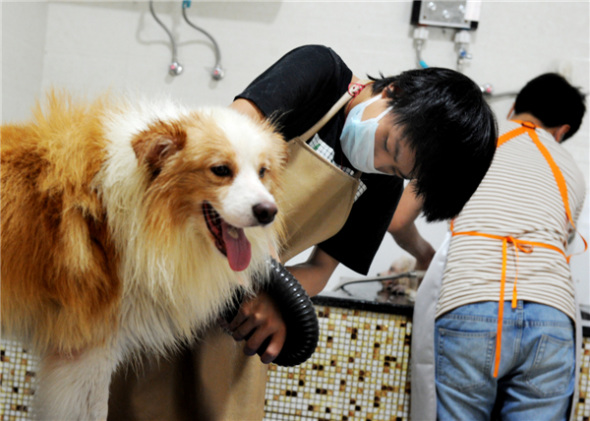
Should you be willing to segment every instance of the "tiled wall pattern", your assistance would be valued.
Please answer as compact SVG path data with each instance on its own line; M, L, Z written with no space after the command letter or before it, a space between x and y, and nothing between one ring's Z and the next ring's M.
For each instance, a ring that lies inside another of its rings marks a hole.
M409 419L410 383L409 367L411 324L405 316L393 315L332 307L316 306L320 324L320 336L317 350L307 362L297 367L279 367L271 364L266 392L265 421L326 420L380 420L405 421ZM583 344L582 369L580 380L580 398L577 404L575 421L590 421L590 338L585 337Z
M316 306L320 325L320 336L317 350L309 361L297 367L279 367L271 364L266 392L266 420L306 419L315 420L407 420L409 411L409 361L411 336L411 325L404 316L393 315L332 307Z
M20 344L15 342L2 340L0 347L0 362L1 366L0 375L0 420L5 421L27 420L31 419L30 415L31 403L33 395L35 380L35 373L37 365L37 358L27 353Z
M580 385L580 394L575 413L575 421L590 421L590 337L583 337L583 347L581 367L580 380L579 387Z
M409 365L411 325L405 316L394 315L323 306L316 306L320 324L320 339L318 348L310 360L301 366L288 368L272 365L269 371L269 380L266 391L265 421L334 420L408 420L410 393ZM0 374L0 421L29 420L37 363L37 359L23 350L18 343L2 340L0 344L1 361ZM576 410L575 421L590 421L590 338L584 337L582 368L580 382L580 397Z

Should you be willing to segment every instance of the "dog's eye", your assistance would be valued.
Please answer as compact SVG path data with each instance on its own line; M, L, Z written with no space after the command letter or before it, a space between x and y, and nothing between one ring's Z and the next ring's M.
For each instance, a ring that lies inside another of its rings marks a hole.
M228 166L222 165L219 166L211 167L211 171L216 175L220 177L226 177L231 176L231 171Z
M259 170L259 177L262 178L264 177L267 171L267 168L263 167Z

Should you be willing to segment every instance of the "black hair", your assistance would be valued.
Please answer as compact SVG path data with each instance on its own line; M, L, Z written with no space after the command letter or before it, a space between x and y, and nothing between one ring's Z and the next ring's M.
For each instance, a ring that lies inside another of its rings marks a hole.
M561 75L554 73L546 73L531 80L522 89L517 96L514 109L515 114L529 113L536 117L548 129L566 124L570 125L570 129L564 136L562 141L566 140L578 131L586 110L585 101L585 95L577 88L573 86Z
M478 187L491 163L496 147L497 130L495 118L480 89L471 79L456 71L442 68L427 68L407 71L393 77L369 78L374 81L373 92L380 92L391 84L396 88L386 90L391 105L394 122L402 127L402 136L415 154L415 165L411 175L417 184L417 193L423 200L422 210L428 222L456 217Z

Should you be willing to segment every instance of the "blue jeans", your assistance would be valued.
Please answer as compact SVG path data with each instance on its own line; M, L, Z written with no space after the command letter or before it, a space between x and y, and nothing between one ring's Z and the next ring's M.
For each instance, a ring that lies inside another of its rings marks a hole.
M497 378L493 377L498 307L498 302L483 302L459 307L441 316L435 322L435 353L437 404L437 416L439 420L467 421L490 420L493 413L504 420L524 421L563 420L568 418L575 380L575 332L572 320L562 312L551 307L534 303L518 301L517 308L511 309L511 302L505 302L501 352L501 361Z

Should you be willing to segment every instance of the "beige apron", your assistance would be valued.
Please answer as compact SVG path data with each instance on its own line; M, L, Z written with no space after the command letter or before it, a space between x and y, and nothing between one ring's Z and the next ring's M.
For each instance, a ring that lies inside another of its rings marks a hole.
M411 353L411 396L410 419L418 421L435 421L437 407L435 377L434 343L435 315L450 243L452 235L474 235L492 237L488 234L475 232L463 233L453 232L451 223L451 229L436 254L417 292L413 319ZM547 161L552 170L563 198L568 219L574 226L569 209L567 198L567 191L563 191L565 183L562 179L561 173L548 153L540 143L534 130L536 128L529 123L517 121L523 126L501 136L498 141L498 146L520 134L527 131ZM576 353L575 388L571 406L570 419L573 419L575 412L575 404L578 400L578 388L581 363L582 340L581 315L577 298L575 297L576 314L575 329ZM501 315L499 315L499 325L501 329ZM538 247L543 244L533 243ZM501 306L503 299L503 294L501 294Z
M360 82L352 85L349 89L321 120L302 135L289 141L289 159L283 182L283 193L278 198L280 215L286 232L280 253L281 262L285 262L306 249L335 235L345 223L352 207L359 184L361 173L357 171L354 176L347 174L312 149L306 142L316 133L349 101L360 92L366 83Z

